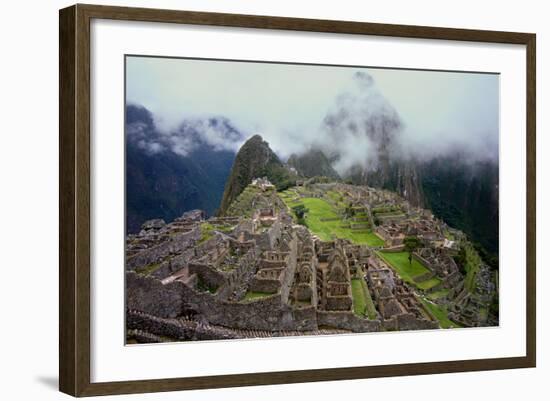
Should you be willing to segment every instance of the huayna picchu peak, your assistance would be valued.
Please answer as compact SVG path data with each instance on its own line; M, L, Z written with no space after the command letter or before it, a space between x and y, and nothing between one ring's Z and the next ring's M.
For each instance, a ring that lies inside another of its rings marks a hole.
M294 184L296 180L296 176L284 165L276 154L271 149L268 143L259 135L254 135L245 142L237 153L227 182L224 191L219 210L219 214L223 215L234 200L254 178L266 176L278 189L284 189Z

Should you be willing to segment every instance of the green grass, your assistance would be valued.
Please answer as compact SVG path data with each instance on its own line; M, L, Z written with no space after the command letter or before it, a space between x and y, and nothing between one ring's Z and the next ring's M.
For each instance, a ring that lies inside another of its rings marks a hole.
M214 231L218 231L228 233L232 231L234 227L221 225L214 225L208 222L204 222L200 224L201 230L201 238L200 238L198 243L201 244L205 242L209 239L213 237L214 233Z
M251 291L247 291L247 292L244 297L244 300L251 300L263 298L273 295L275 295L271 293L259 292Z
M439 322L440 326L445 329L450 328L455 328L462 327L457 324L453 322L448 318L448 314L446 308L447 307L440 306L422 298L419 299L425 308L430 311L431 314L436 317Z
M361 317L366 316L366 301L364 291L360 281L363 279L352 279L351 282L353 301L353 309L355 314Z
M441 283L441 281L436 278L420 282L414 279L429 272L429 270L417 260L413 258L411 263L409 263L407 252L376 252L380 257L394 268L402 279L408 283L412 284L423 290L427 290Z
M481 259L477 252L471 244L466 244L464 247L466 260L465 265L466 275L465 282L465 286L468 290L471 293L475 291L475 279L481 265Z
M368 316L368 318L372 320L377 318L377 314L376 309L369 291L368 287L366 283L363 279L359 279L363 292L365 296L366 306L366 312Z
M342 201L343 198L341 194L335 191L328 191L326 194L327 196L335 202L339 202Z
M432 278L432 279L420 282L415 282L418 288L422 289L423 290L428 290L440 284L441 282L441 280L437 278Z
M348 227L342 227L342 221L332 207L326 200L319 198L302 198L301 200L304 205L309 211L306 216L305 221L308 227L312 232L320 237L324 241L329 241L336 238L348 239L357 244L366 244L370 246L382 246L385 242L370 230L353 231ZM321 221L321 219L328 219L337 219L330 221ZM287 203L290 207L295 205Z
M455 239L454 235L451 234L448 230L444 230L443 234L445 238L449 240L454 241Z
M205 242L209 239L212 238L213 234L214 226L211 224L207 222L203 222L200 226L201 230L201 238L200 238L198 243L201 244Z
M447 296L449 292L449 289L440 289L442 290L435 291L427 295L430 300L437 300L441 298L443 298Z
M141 274L139 275L147 276L153 273L160 268L161 264L160 261L159 263L155 263L145 266L140 267L136 269L136 273Z

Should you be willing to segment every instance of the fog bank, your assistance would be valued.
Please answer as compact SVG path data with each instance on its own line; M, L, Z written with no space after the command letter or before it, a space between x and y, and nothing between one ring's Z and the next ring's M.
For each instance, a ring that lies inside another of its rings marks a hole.
M327 153L340 155L334 166L340 174L353 166L376 167L378 149L385 146L393 157L424 159L460 152L475 161L498 161L499 111L499 75L485 74L339 67L129 57L127 61L127 102L143 106L152 112L159 139L146 144L150 151L160 152L169 149L183 155L193 151L195 137L186 137L181 124L192 124L195 131L200 133L203 141L222 149L236 149L251 135L260 133L281 158L285 159L293 153L301 153L312 147L319 147ZM209 123L212 117L226 117L241 135L228 135L227 129Z

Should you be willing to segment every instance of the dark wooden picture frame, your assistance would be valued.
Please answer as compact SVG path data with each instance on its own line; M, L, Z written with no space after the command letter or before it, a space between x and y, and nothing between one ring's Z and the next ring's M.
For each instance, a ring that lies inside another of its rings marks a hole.
M536 233L536 170L535 159L536 83L535 34L365 23L355 22L196 12L86 5L75 5L60 11L59 22L60 68L59 72L60 92L59 115L60 131L59 144L60 158L59 173L60 187L59 216L60 220L59 253L60 257L59 328L59 387L62 392L75 396L85 396L212 388L366 378L534 367L536 363L536 278L535 267ZM527 143L526 290L526 356L518 357L323 369L146 380L91 383L90 376L91 352L90 347L90 149L90 23L93 18L102 19L190 24L217 26L351 34L496 43L526 45L527 99L526 139Z

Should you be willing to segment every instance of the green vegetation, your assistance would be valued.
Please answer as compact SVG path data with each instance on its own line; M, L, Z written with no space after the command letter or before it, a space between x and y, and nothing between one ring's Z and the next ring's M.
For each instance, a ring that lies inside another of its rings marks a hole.
M140 267L136 269L136 273L141 274L139 275L147 276L153 273L160 268L160 267L162 263L160 261L159 263L155 263L145 266Z
M499 261L498 254L493 253L489 252L480 244L476 242L473 243L474 248L483 261L493 270L498 272L499 265Z
M208 222L202 222L200 226L201 228L201 238L200 238L198 243L201 244L205 242L214 236L214 231L226 232L230 232L233 228L234 227L230 227L221 225L215 225Z
M444 237L448 240L452 241L456 240L455 239L454 235L448 230L446 228L443 232Z
M251 291L247 291L244 297L244 299L245 301L258 299L267 297L275 294L270 293L260 292Z
M297 222L302 225L307 226L307 225L305 221L305 214L309 211L303 204L299 204L291 208L297 219Z
M412 264L412 255L415 250L422 246L422 243L417 237L413 236L409 236L405 237L403 242L404 244L404 248L408 255L409 264Z
M457 159L452 162L445 158L436 158L425 165L420 172L422 188L426 205L433 213L437 217L445 221L449 226L464 232L472 243L479 243L478 253L486 263L495 269L498 268L499 211L498 192L499 172L498 163L475 163L461 162Z
M363 318L366 314L366 301L364 292L363 287L361 284L362 279L355 278L351 280L352 293L353 299L353 309L355 314Z
M357 244L367 244L370 246L382 246L385 242L370 230L352 230L348 225L344 226L341 219L327 200L319 198L301 198L301 201L305 208L309 210L305 217L305 222L308 228L315 234L319 236L322 240L327 241L337 238L348 239ZM287 202L284 197L283 201ZM291 205L287 203L291 208Z
M435 304L428 300L421 298L419 298L420 301L425 308L438 320L441 327L445 329L450 328L457 328L461 327L461 326L452 321L448 317L448 313L446 307Z
M441 280L435 277L428 280L423 281L419 282L417 280L416 285L417 287L422 290L429 290L435 287L440 284L441 284Z
M201 244L205 242L209 239L212 238L213 234L214 226L211 224L207 222L203 222L200 226L201 230L201 238L200 238L198 243Z
M445 297L448 295L449 291L449 289L442 289L430 293L427 295L430 300L434 300L434 301Z
M361 279L361 287L363 287L363 290L365 294L365 300L367 304L367 314L370 320L371 319L376 319L376 309L374 306L374 302L372 302L372 298L370 294L369 288L365 282L365 280Z
M480 267L482 262L481 258L475 249L472 244L465 242L461 247L458 256L455 257L455 260L462 269L466 275L465 282L465 287L469 292L473 292L475 289L475 279Z
M414 285L420 289L427 290L432 288L441 283L440 279L434 278L423 281L418 281L418 277L422 276L430 272L429 270L417 260L413 258L411 263L409 263L409 256L408 252L385 252L381 251L377 253L380 257L394 268L402 279L406 282Z
M343 196L338 192L334 191L330 190L332 191L328 191L326 194L330 199L336 203L343 201Z

